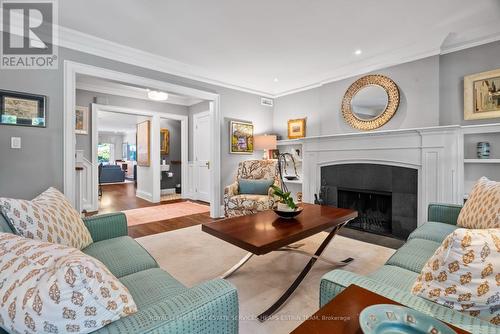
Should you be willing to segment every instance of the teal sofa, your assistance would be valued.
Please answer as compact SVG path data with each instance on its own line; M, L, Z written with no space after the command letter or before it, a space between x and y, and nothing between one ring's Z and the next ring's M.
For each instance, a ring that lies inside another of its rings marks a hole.
M441 244L445 237L457 229L456 222L462 206L455 205L431 204L428 209L428 221L413 232L408 238L407 242L379 269L373 273L366 276L359 275L345 270L333 270L322 277L320 285L320 307L326 304L344 289L350 285L355 284L391 299L402 304L454 325L472 333L494 334L500 332L500 328L489 323L456 311L411 294L411 289L418 275L427 261Z
M128 235L126 216L120 213L95 216L83 220L90 232L94 242L82 251L101 261L130 291L138 307L138 312L114 322L102 328L94 333L176 333L214 333L238 333L238 298L236 289L225 280L217 279L202 283L191 288L184 286L164 270L160 269L157 263L149 253L138 243ZM0 213L0 232L6 232L13 233L5 218ZM5 333L0 327L0 333Z

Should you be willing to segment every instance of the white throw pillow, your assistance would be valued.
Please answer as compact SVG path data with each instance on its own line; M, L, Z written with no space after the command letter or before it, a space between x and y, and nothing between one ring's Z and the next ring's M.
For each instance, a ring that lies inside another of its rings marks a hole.
M90 333L114 321L137 311L136 305L127 289L118 279L114 277L102 263L76 249L56 244L28 239L8 233L0 233L0 325L8 331L19 333Z
M500 228L500 182L491 181L485 177L481 177L475 184L464 206L460 212L457 222L457 226L473 229Z
M500 325L500 229L475 229L477 230L459 228L449 235L424 266L421 273L413 285L412 292L417 295L461 312L465 312L472 316L476 316L496 325Z
M88 230L85 226L79 214L71 205L63 194L54 188L50 188L31 201L5 198L0 198L0 208L3 214L17 234L28 238L62 244L68 246L80 249L85 248L93 242L92 238Z

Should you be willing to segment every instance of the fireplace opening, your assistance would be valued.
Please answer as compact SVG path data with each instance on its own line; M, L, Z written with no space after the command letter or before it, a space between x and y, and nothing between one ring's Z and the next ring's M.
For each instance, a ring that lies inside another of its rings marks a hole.
M406 240L409 235L417 226L418 194L418 169L387 165L355 163L351 164L330 165L321 167L321 187L319 196L323 204L343 208L348 208L358 211L358 217L346 225L351 235L359 236L360 240L377 243L379 236L387 236L393 239Z
M392 236L392 194L389 192L385 192L369 190L359 190L343 188L338 188L338 206L342 208L349 208L358 212L358 217L352 220L348 226L352 228L374 233Z

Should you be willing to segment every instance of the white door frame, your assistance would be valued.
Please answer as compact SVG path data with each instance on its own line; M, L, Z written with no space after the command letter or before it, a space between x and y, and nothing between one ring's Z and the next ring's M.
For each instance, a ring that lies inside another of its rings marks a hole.
M143 116L151 118L152 122L152 128L153 138L150 149L151 159L151 165L153 176L153 193L137 196L156 203L160 202L161 196L160 159L159 155L154 153L160 151L159 123L161 119L172 119L181 121L181 174L182 198L187 197L184 192L187 187L188 159L188 116L141 109L129 108L110 105L104 105L92 103L92 131L91 146L93 149L92 153L93 175L93 193L97 195L98 189L98 170L97 155L98 133L98 112L111 112L123 114ZM93 211L98 211L98 200L96 199L92 204Z
M206 110L208 111L204 111L197 113L193 114L193 138L196 132L196 131L195 127L197 123L197 119L202 116L208 115L210 114L210 110ZM197 150L198 150L195 139L193 139L193 161L194 162L197 157ZM194 177L196 181L196 187L198 184L198 177L199 167L196 163L194 166ZM194 195L195 199L199 200L198 192L197 190ZM213 131L211 128L210 139L213 135Z
M65 60L64 63L64 138L64 193L73 204L75 203L75 161L76 147L75 128L76 84L76 78L77 74L94 76L103 79L112 80L137 85L170 92L177 94L191 96L200 99L209 101L211 123L213 131L211 150L211 159L213 166L211 170L211 192L210 213L211 217L216 218L221 217L221 209L222 203L220 166L221 160L221 136L222 120L220 106L220 95L218 94L161 81L138 76L132 74L120 72L81 63Z

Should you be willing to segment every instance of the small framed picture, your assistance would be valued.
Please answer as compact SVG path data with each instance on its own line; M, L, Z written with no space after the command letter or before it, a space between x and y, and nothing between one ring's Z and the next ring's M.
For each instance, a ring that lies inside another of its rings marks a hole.
M273 150L269 150L269 158L272 159L278 159L280 153L278 149L271 149Z
M500 69L494 70L470 75L464 77L464 120L500 118Z
M253 124L251 123L235 121L230 121L230 153L235 154L252 154L254 150L253 147Z
M13 125L35 127L46 127L46 97L41 95L37 95L26 93L0 90L0 124L9 125Z
M75 111L75 132L76 134L87 135L89 132L89 108L87 107L80 106L76 106Z
M288 121L288 138L291 139L303 138L306 134L306 118L303 118L299 119L293 119Z

